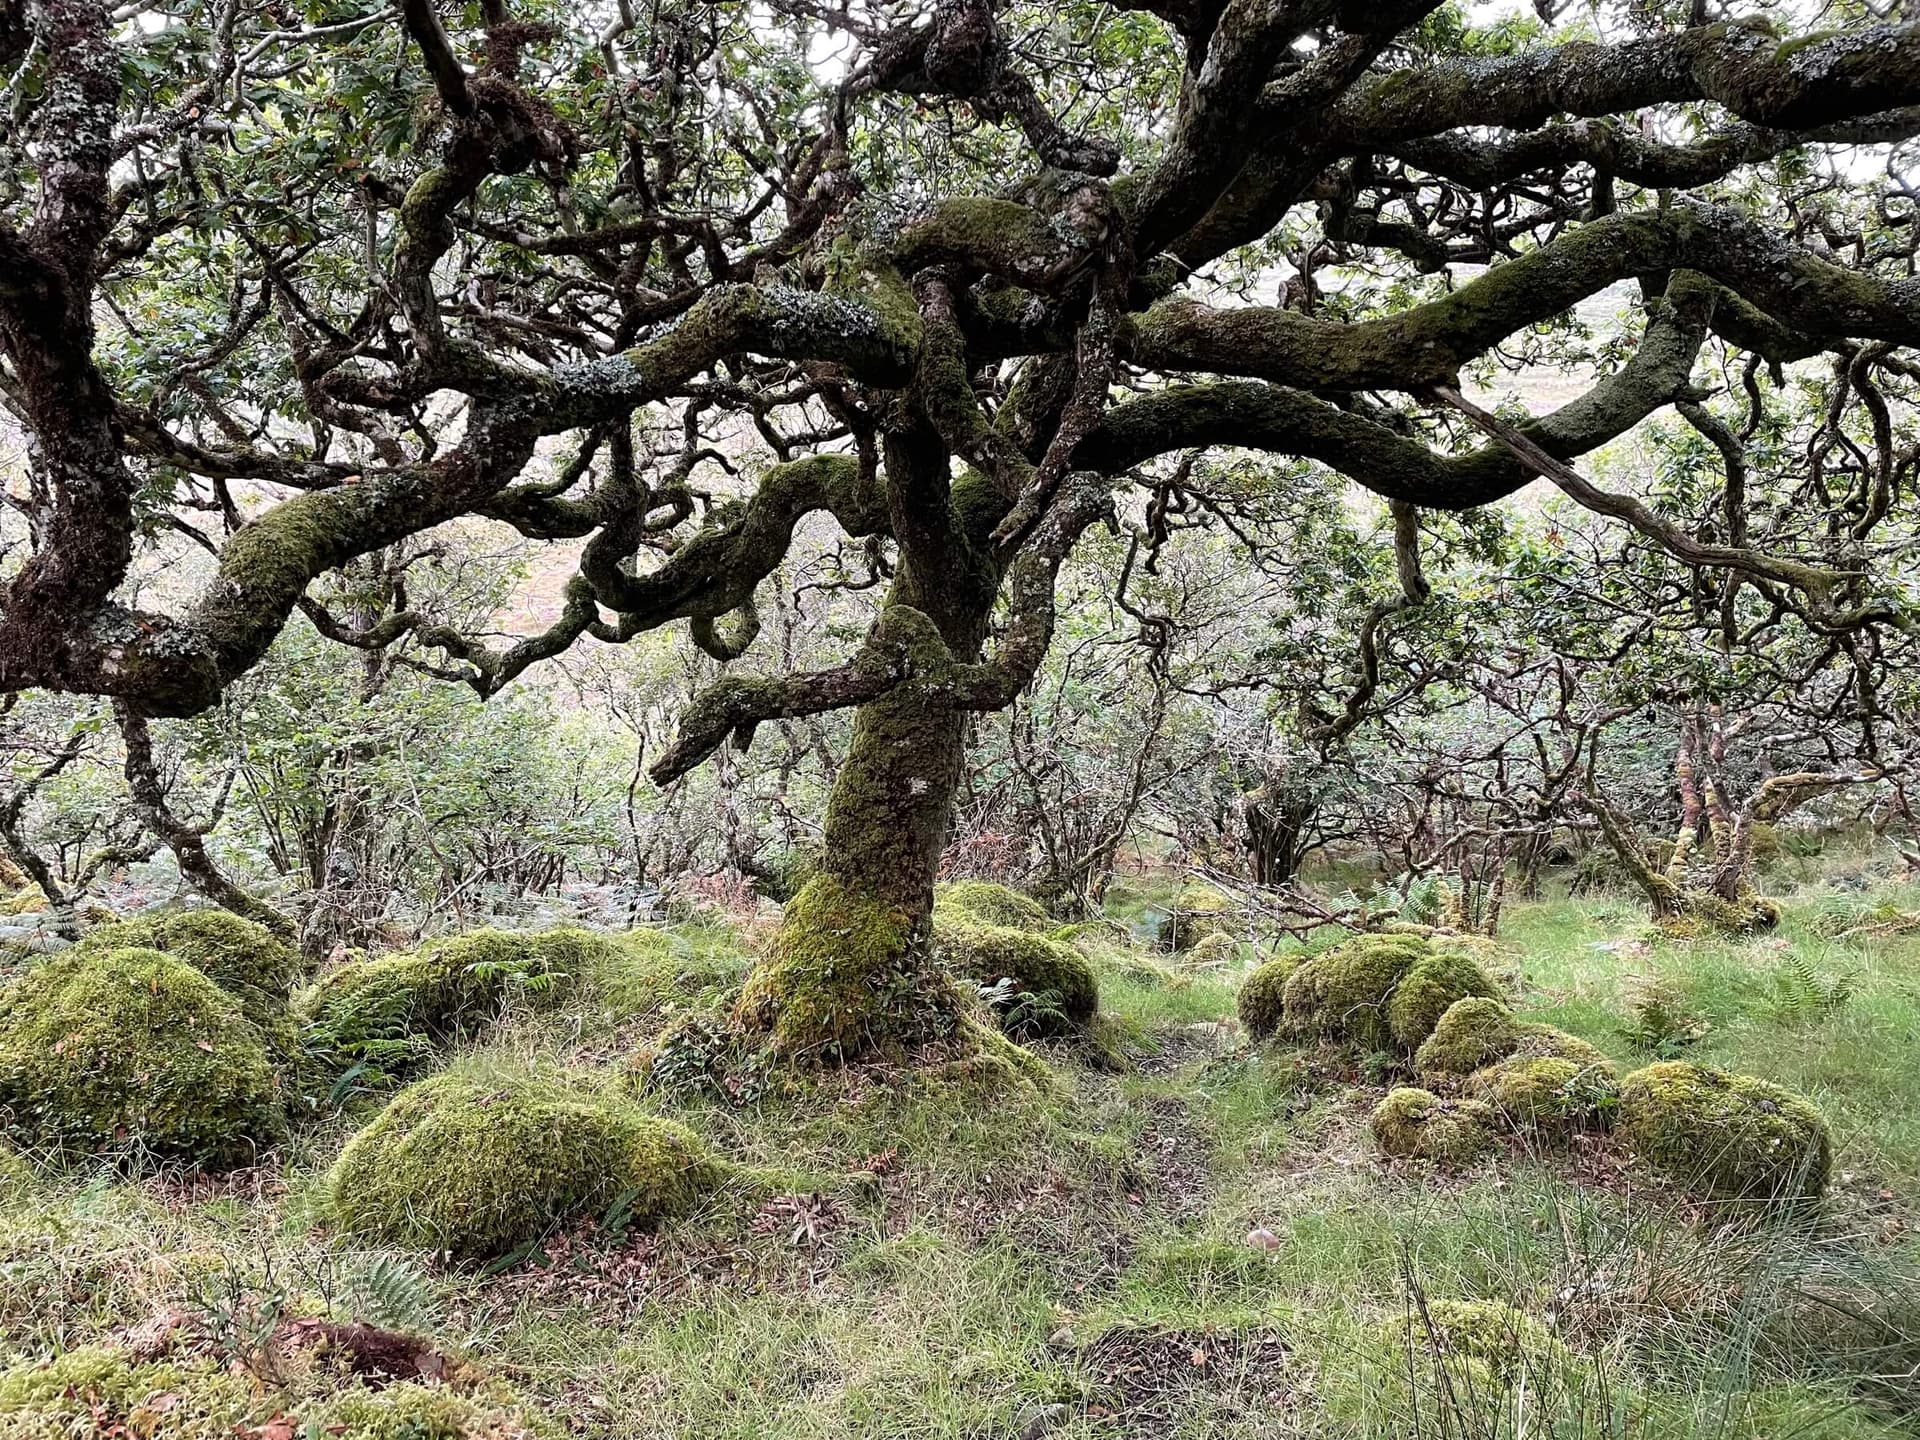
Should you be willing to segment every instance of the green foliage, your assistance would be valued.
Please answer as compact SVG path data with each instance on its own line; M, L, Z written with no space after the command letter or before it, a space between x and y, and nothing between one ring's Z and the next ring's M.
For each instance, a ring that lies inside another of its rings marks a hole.
M445 1074L424 1080L397 1095L371 1124L351 1139L326 1180L331 1214L343 1230L369 1238L471 1258L502 1254L538 1239L569 1219L619 1206L643 1223L685 1213L721 1182L726 1170L688 1129L621 1103L532 1077Z
M1630 1020L1622 1029L1622 1034L1638 1049L1662 1059L1672 1059L1702 1040L1711 1029L1710 1023L1695 1010L1683 990L1670 980L1656 976L1640 978L1630 989L1628 999Z
M975 981L1009 1034L1031 1036L1062 1034L1087 1026L1098 1007L1098 984L1090 963L1070 945L1027 930L976 920L950 906L934 911L932 944L935 958L947 972Z
M1391 1090L1373 1111L1368 1125L1382 1153L1392 1157L1423 1159L1451 1165L1468 1164L1490 1152L1495 1143L1497 1117L1492 1107L1477 1100L1442 1099L1423 1089L1404 1087Z
M1684 1062L1668 1060L1635 1071L1622 1080L1616 1125L1618 1134L1638 1163L1709 1195L1729 1199L1787 1202L1819 1196L1826 1186L1831 1166L1831 1143L1826 1120L1810 1102L1769 1081Z
M740 986L752 959L728 942L688 938L680 933L662 930L636 930L614 938L616 952L589 970L587 989L591 1013L599 1019L616 1023L662 1024L683 1012L713 1010Z
M1828 1019L1845 1009L1856 993L1860 975L1856 969L1829 976L1821 973L1807 956L1796 950L1788 950L1772 978L1776 1007L1783 1018L1794 1022L1813 1023Z
M1231 933L1228 898L1219 891L1205 884L1191 883L1182 888L1163 920L1158 937L1162 947L1171 951L1182 951L1190 948L1206 936L1226 930Z
M0 992L0 1123L29 1144L71 1147L93 1153L142 1155L217 1168L245 1163L280 1136L284 1121L278 1087L260 1032L246 1020L234 1000L199 971L159 951L77 949L48 961Z

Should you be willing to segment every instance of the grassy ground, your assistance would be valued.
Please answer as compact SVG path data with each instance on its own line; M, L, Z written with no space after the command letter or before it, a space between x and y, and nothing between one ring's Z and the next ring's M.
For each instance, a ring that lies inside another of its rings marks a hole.
M1229 1023L1238 973L1150 961L1138 947L1103 950L1100 1043L1048 1050L1060 1082L1044 1095L998 1078L859 1070L737 1107L696 1099L663 1103L728 1155L793 1175L790 1194L725 1194L707 1214L657 1235L586 1224L498 1274L437 1268L427 1257L363 1249L327 1232L315 1182L363 1113L309 1128L279 1164L212 1183L79 1172L0 1195L0 1366L34 1361L179 1312L238 1360L285 1315L320 1313L418 1332L513 1388L554 1433L626 1437L1400 1436L1877 1437L1919 1432L1920 1295L1909 1228L1920 1191L1920 936L1832 933L1869 901L1920 907L1917 894L1837 890L1790 873L1783 930L1757 941L1651 946L1628 899L1555 900L1512 908L1505 929L1520 1008L1589 1038L1628 1065L1669 1052L1772 1077L1815 1098L1832 1118L1839 1150L1834 1197L1818 1219L1759 1227L1641 1183L1598 1141L1536 1154L1517 1148L1463 1175L1380 1162L1364 1120L1390 1078L1383 1060L1245 1047ZM1503 1380L1433 1347L1418 1317L1431 1301L1492 1299L1547 1323L1576 1359ZM462 1065L558 1064L604 1075L634 1039L592 1014L566 1013L510 1024Z

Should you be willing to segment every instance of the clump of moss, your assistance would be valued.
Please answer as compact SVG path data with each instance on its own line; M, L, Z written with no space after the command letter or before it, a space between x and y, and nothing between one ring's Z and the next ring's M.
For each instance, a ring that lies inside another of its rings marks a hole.
M513 932L490 929L430 941L413 951L348 963L325 975L296 1002L306 1054L322 1071L343 1071L357 1064L368 1082L404 1078L431 1057L437 1047L487 1027L515 1000L536 1004L553 1004L589 972L601 972L618 961L618 948L607 937L573 926L538 932Z
M1284 990L1287 982L1303 963L1303 957L1296 954L1276 956L1259 965L1247 978L1240 989L1237 1001L1237 1013L1242 1026L1250 1038L1263 1040L1277 1033L1284 1022Z
M1746 893L1732 902L1707 892L1689 891L1683 895L1677 912L1656 920L1652 930L1662 938L1681 941L1762 933L1776 928L1781 918L1780 907L1771 898Z
M1456 949L1436 949L1414 961L1393 991L1388 1007L1388 1027L1397 1046L1406 1053L1416 1051L1432 1033L1443 1015L1456 1003L1467 998L1495 999L1498 992L1476 959Z
M951 909L936 909L933 919L933 952L945 970L977 984L1009 1034L1024 1036L1056 1035L1079 1030L1091 1022L1098 1005L1097 979L1088 961L1069 945L1029 931L973 920Z
M1482 1301L1429 1300L1418 1310L1389 1321L1382 1336L1398 1352L1425 1356L1443 1363L1453 1360L1466 1361L1501 1386L1509 1387L1524 1377L1536 1388L1549 1388L1539 1383L1548 1376L1563 1381L1577 1370L1577 1359L1540 1321L1503 1303Z
M290 1373L285 1390L260 1388L246 1373L205 1359L138 1360L121 1351L98 1345L72 1349L45 1363L23 1365L0 1374L0 1433L12 1440L67 1440L78 1435L164 1437L168 1440L229 1440L237 1434L266 1434L274 1418L296 1410L303 1422L301 1434L327 1435L332 1440L530 1440L536 1431L516 1400L499 1385L427 1385L404 1379L369 1388L321 1366Z
M1286 981L1283 990L1284 1028L1292 1034L1315 1034L1352 1041L1369 1048L1386 1049L1394 1041L1388 1013L1395 989L1416 961L1432 953L1427 941L1415 935L1361 935L1303 962Z
M1382 1153L1397 1158L1417 1158L1451 1165L1468 1164L1488 1152L1495 1143L1496 1117L1491 1107L1476 1100L1445 1100L1421 1089L1404 1087L1392 1090L1371 1113L1370 1129Z
M1787 1202L1819 1197L1828 1182L1831 1166L1831 1139L1825 1120L1809 1101L1765 1080L1680 1061L1652 1064L1627 1076L1621 1084L1616 1129L1636 1161L1687 1186L1719 1198Z
M1193 968L1218 967L1238 964L1240 956L1240 942L1231 934L1221 930L1200 938L1186 953L1186 964Z
M82 948L97 950L140 948L162 951L202 972L241 1003L242 1010L258 1023L286 1012L290 993L303 977L307 966L299 953L261 925L219 908L188 911L152 911L90 930L81 942Z
M442 1073L402 1091L345 1149L326 1180L331 1213L342 1229L371 1239L474 1257L502 1254L576 1216L606 1209L617 1200L638 1220L651 1221L687 1212L720 1183L726 1170L690 1130L626 1105L529 1077L491 1078Z
M1598 1124L1607 1119L1618 1100L1618 1083L1610 1062L1588 1065L1562 1057L1532 1057L1516 1055L1474 1072L1467 1083L1471 1093L1486 1102L1505 1124L1516 1130L1556 1132Z
M102 1153L131 1151L213 1167L243 1164L280 1135L284 1124L277 1084L261 1034L215 982L180 960L150 949L76 949L38 966L0 993L0 1126L28 1143L69 1146Z
M849 1059L871 1050L915 1045L954 1036L966 1004L954 988L933 966L908 912L854 889L835 874L818 872L786 908L780 932L770 952L749 976L734 1009L735 1024L746 1033L764 1035L775 1053L789 1058L828 1062Z
M1182 889L1160 926L1159 939L1162 947L1173 952L1187 950L1207 936L1218 933L1233 933L1227 914L1231 906L1228 898L1208 885L1190 884Z
M1414 1063L1418 1075L1430 1081L1452 1083L1495 1063L1514 1058L1556 1058L1573 1062L1579 1067L1611 1071L1611 1063L1597 1047L1556 1027L1519 1021L1505 1004L1491 998L1477 995L1457 1002L1446 1009L1430 1036L1415 1053Z
M9 917L43 913L51 907L48 898L38 882L27 885L10 895L0 900L0 915Z
M999 884L975 880L964 880L940 886L936 894L935 908L960 912L978 921L995 925L1044 933L1057 927L1039 902Z

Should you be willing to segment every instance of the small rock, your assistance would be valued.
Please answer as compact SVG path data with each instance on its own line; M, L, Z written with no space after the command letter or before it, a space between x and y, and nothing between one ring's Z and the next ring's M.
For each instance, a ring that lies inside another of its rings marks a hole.
M1270 1252L1278 1250L1283 1242L1272 1230L1260 1227L1249 1231L1245 1238L1247 1243L1254 1248Z
M1076 1342L1074 1334L1070 1327L1063 1326L1051 1334L1047 1342L1050 1348L1058 1350L1070 1350L1075 1348Z
M1059 1403L1045 1404L1032 1403L1022 1407L1016 1418L1018 1440L1038 1440L1049 1432L1066 1423L1069 1417L1068 1406Z

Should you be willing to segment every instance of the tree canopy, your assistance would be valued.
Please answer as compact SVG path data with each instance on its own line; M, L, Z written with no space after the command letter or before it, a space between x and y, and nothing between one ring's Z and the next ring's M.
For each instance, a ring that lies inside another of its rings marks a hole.
M651 774L668 782L767 722L858 708L826 823L823 889L788 922L845 935L862 903L897 918L867 936L877 955L920 948L969 718L1013 703L1053 643L1057 575L1090 529L1118 528L1121 592L1196 507L1282 548L1327 543L1327 507L1301 506L1311 463L1389 502L1395 564L1345 632L1341 683L1300 697L1306 732L1323 746L1348 734L1378 704L1383 635L1434 598L1421 558L1439 512L1471 512L1545 479L1636 547L1605 583L1655 595L1654 606L1571 595L1565 653L1623 655L1670 605L1775 667L1844 671L1831 705L1867 715L1908 612L1891 525L1915 464L1889 416L1914 383L1916 205L1899 157L1920 128L1920 28L1843 4L1813 33L1790 7L1611 5L1483 15L1436 1L1158 0L1151 4L563 4L308 3L0 0L0 399L27 442L0 588L0 686L111 697L135 761L150 718L200 715L262 659L297 611L325 638L491 694L575 644L618 644L676 621L716 661L746 657L761 631L762 591L805 527L829 522L848 543L849 583L888 586L872 624L826 665L726 675L692 699ZM365 604L332 585L341 568L468 516L578 554L558 612L540 632L500 639L477 613L413 605L403 576ZM1631 295L1638 332L1585 358L1582 391L1528 415L1469 399L1476 377L1566 350L1583 303ZM1669 411L1694 439L1684 485L1610 492L1576 463ZM803 1049L812 951L797 936L750 987L740 1015ZM1765 402L1803 362L1828 368L1827 416L1797 447ZM206 560L169 585L144 581L136 557L182 538ZM1507 580L1570 597L1548 553ZM1267 661L1305 683L1321 662L1279 643ZM1208 450L1254 456L1223 485Z

